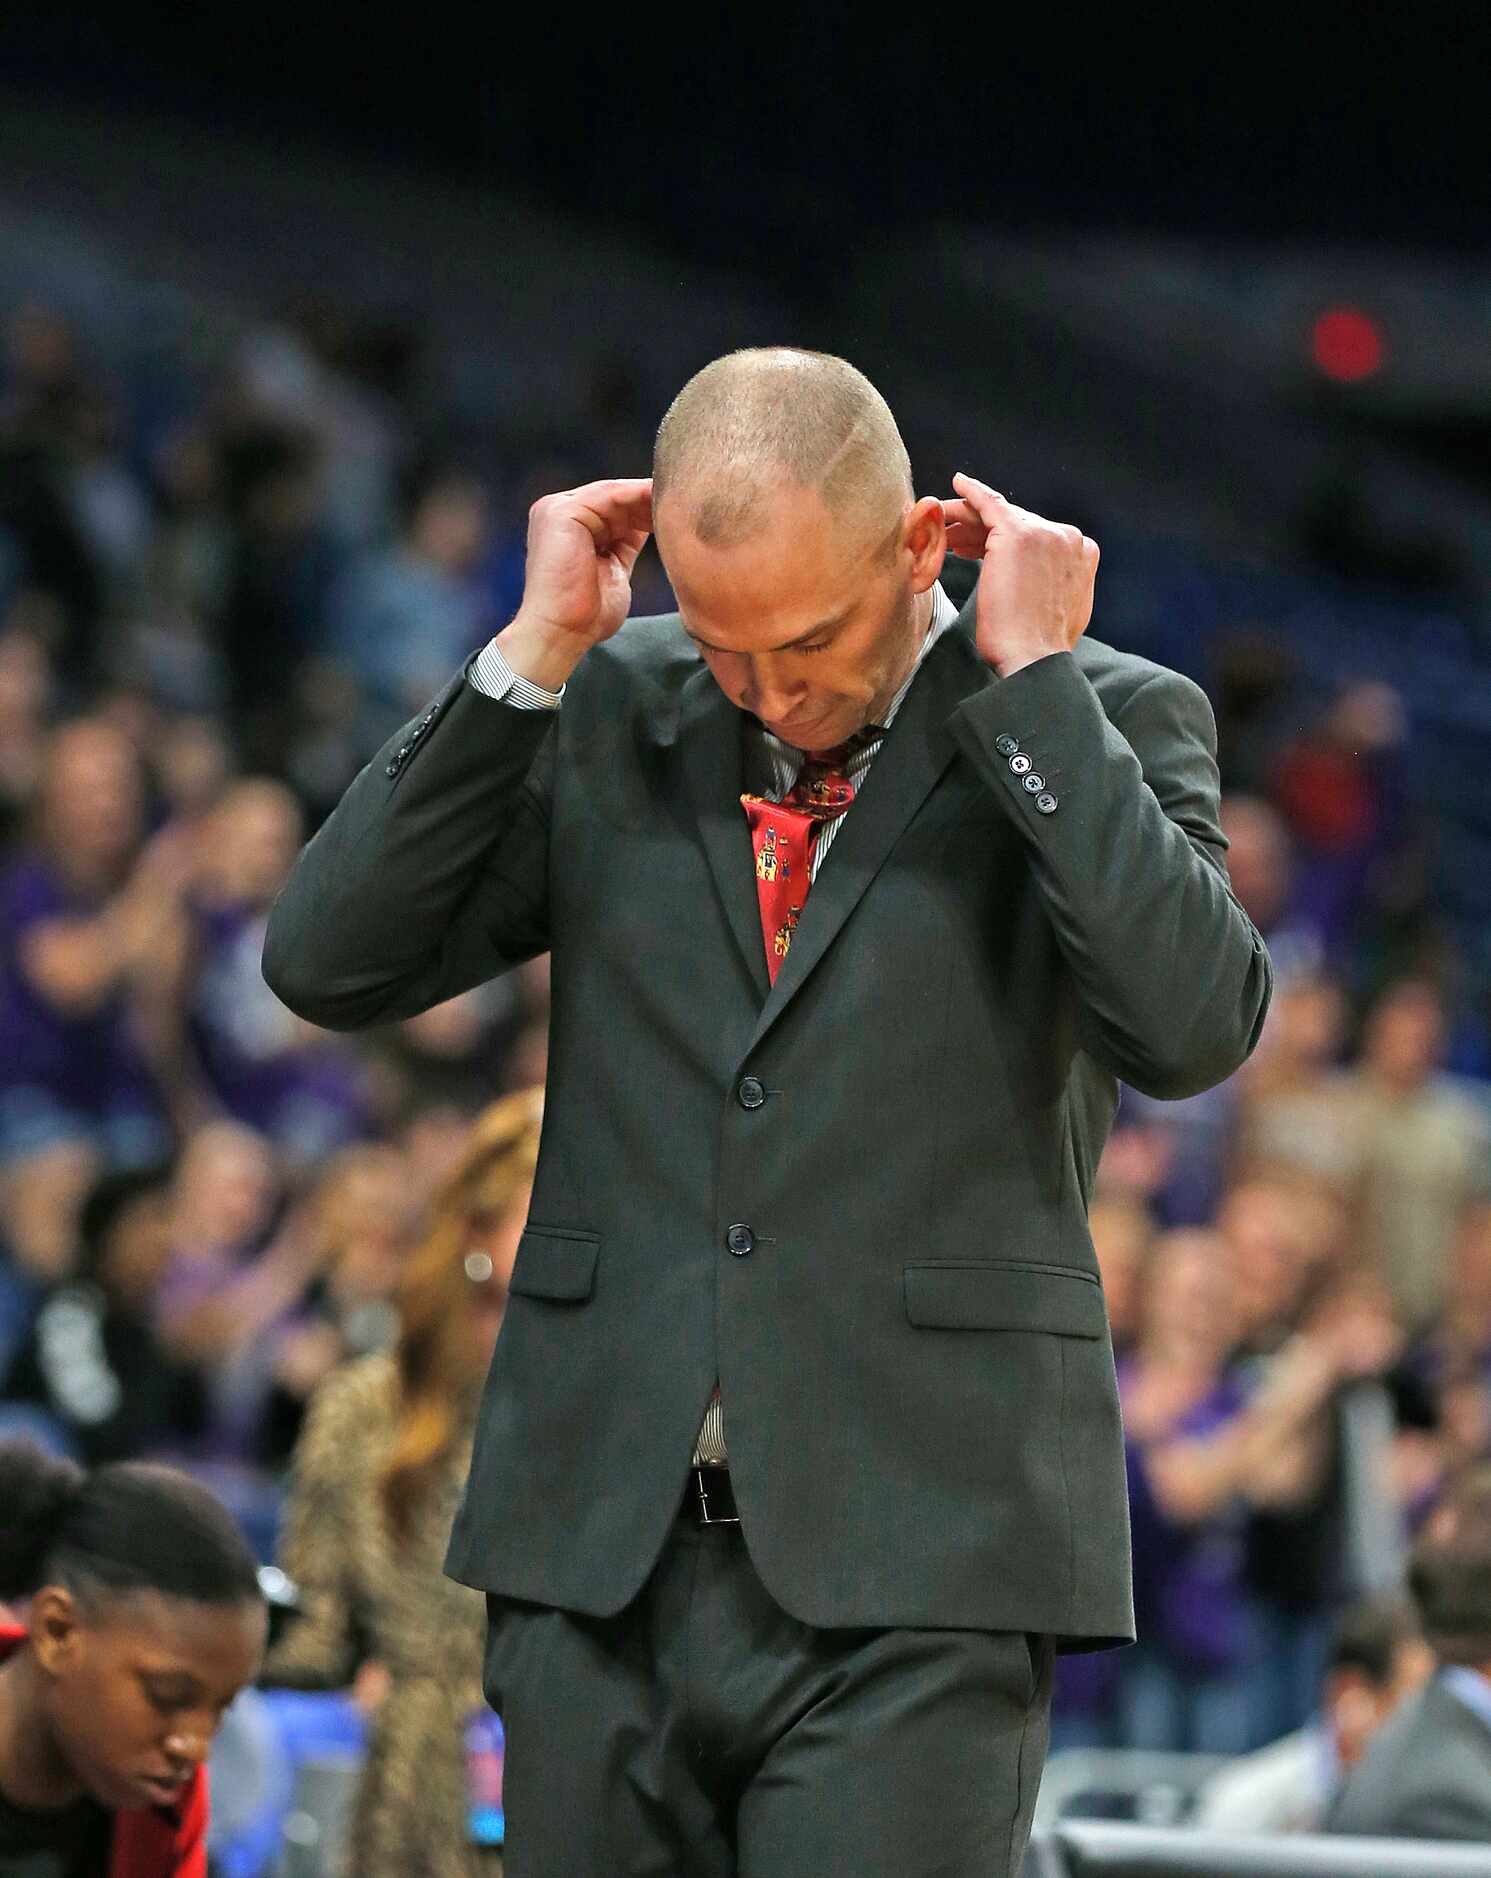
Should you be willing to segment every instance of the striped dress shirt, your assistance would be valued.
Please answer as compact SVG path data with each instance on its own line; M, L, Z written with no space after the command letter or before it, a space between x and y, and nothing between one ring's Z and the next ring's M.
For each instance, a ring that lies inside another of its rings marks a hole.
M875 729L880 732L857 747L847 769L856 797L928 652L957 618L957 610L939 582L934 585L932 619L915 662ZM470 683L481 693L519 709L559 709L563 695L534 684L513 672L493 639L480 651L470 670ZM761 793L778 802L794 787L804 760L804 753L757 724L748 744L747 759L763 779ZM692 1458L697 1465L723 1465L727 1462L721 1401L717 1390L708 1404ZM822 825L810 859L809 882L815 881L838 833L853 808Z

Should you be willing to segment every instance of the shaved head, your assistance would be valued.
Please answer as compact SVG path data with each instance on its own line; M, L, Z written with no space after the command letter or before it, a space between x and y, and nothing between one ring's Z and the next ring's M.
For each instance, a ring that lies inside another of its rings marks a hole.
M716 360L695 375L676 396L658 430L654 462L654 503L677 505L693 534L707 547L728 548L753 538L767 527L774 508L772 497L785 486L815 490L837 525L862 545L893 551L898 524L913 495L909 459L890 409L870 381L850 363L833 356L790 347L741 350Z

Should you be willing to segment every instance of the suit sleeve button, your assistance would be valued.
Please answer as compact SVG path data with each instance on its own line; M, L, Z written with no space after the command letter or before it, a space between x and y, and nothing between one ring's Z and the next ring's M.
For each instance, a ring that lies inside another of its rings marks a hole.
M1023 776L1029 773L1033 767L1030 757L1022 753L1013 755L1010 759L1009 766L1012 772L1018 776Z
M1056 795L1051 793L1044 793L1036 797L1035 806L1040 813L1048 815L1054 813L1058 807L1058 799Z
M994 747L999 754L1007 758L1016 754L1019 748L1017 739L1006 733L996 737Z
M1023 777L1023 787L1030 794L1040 794L1045 788L1045 779L1038 773L1032 771Z

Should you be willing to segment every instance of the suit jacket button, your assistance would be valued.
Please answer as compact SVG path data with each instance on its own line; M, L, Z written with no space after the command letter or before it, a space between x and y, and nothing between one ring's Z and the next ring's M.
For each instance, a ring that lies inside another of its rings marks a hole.
M1010 757L1009 767L1016 776L1023 776L1030 772L1033 766L1030 758L1023 754L1017 754Z
M1031 772L1023 777L1023 787L1029 794L1040 794L1045 788L1045 780L1039 773Z
M1051 793L1044 793L1036 797L1035 806L1040 813L1048 815L1054 813L1058 806L1058 799L1056 795Z
M1019 748L1017 740L1013 736L1006 733L1001 735L996 738L994 747L999 754L1007 758L1015 755Z
M738 1101L744 1109L753 1110L763 1105L766 1099L766 1091L760 1080L753 1076L747 1076L741 1080L737 1092Z
M752 1230L747 1224L737 1223L730 1226L726 1235L726 1247L736 1257L744 1257L752 1251L754 1244L754 1235Z

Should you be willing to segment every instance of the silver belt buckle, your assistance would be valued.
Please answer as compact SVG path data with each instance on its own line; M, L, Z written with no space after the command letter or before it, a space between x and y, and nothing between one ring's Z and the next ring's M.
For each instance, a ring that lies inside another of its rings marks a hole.
M700 1523L705 1525L720 1524L736 1524L740 1523L738 1514L710 1516L708 1494L704 1477L705 1471L702 1467L694 1466L693 1471L700 1509Z

